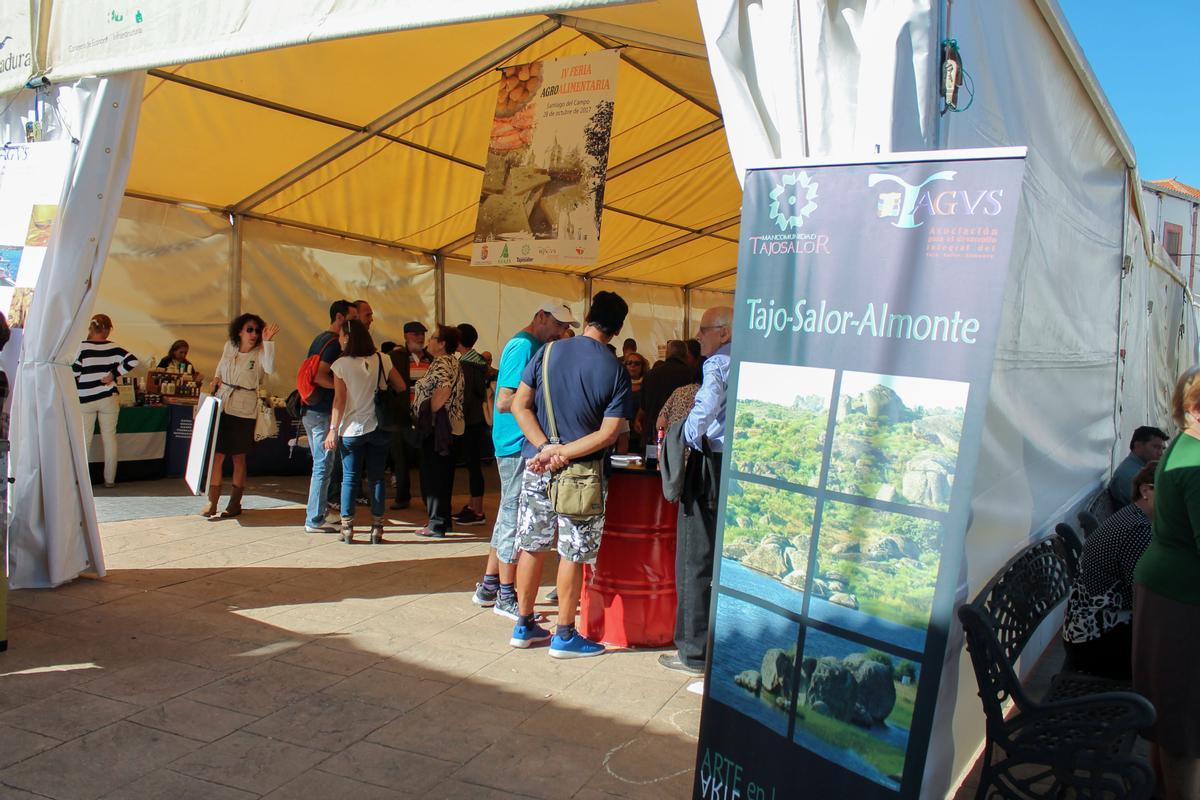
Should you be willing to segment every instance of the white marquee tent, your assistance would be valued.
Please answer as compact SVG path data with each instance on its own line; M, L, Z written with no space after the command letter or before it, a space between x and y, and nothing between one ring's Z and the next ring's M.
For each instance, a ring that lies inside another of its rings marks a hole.
M1196 356L1196 321L1182 279L1143 225L1134 153L1053 0L655 0L626 4L593 0L462 0L452 5L374 0L300 0L291 3L209 0L156 9L117 11L94 0L9 3L2 30L13 37L0 54L0 91L15 91L35 74L59 88L63 127L82 142L26 337L14 409L13 586L54 585L103 567L67 363L94 307L117 319L121 341L140 355L160 354L174 337L188 338L201 365L214 363L226 320L240 308L282 323L281 391L331 297L364 297L374 304L385 336L408 319L474 321L493 350L547 297L561 297L581 311L590 292L613 287L633 301L629 330L647 346L685 331L700 309L730 299L736 272L740 169L772 159L1025 144L1031 148L959 596L967 598L1020 546L1049 528L1104 481L1134 426L1166 423L1166 397L1176 372ZM600 262L593 268L474 269L466 262L499 65L611 47L622 47ZM925 787L935 797L970 762L983 736L973 677L954 643L937 722L951 744L930 762ZM937 87L940 40L956 38L976 93L968 112L941 116Z

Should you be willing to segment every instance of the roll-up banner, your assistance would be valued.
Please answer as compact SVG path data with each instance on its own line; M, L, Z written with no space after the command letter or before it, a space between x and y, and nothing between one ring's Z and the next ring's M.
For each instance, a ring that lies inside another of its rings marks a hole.
M506 67L499 71L499 91L483 180L472 253L472 265L595 264L599 254L600 227L619 60L617 50L605 50L587 54Z
M783 800L787 798L917 798L932 747L932 724L960 569L1024 167L1025 148L902 154L873 163L816 163L748 171L744 188L712 621L693 797L707 800Z

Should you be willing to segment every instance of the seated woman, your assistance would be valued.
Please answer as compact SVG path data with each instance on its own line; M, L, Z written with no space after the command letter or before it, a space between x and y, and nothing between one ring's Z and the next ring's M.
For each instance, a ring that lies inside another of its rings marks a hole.
M1153 514L1155 470L1159 462L1155 461L1144 466L1135 476L1132 484L1134 501L1108 518L1087 538L1080 557L1079 572L1072 586L1062 634L1070 669L1119 680L1131 680L1133 577L1135 568L1151 540L1151 518Z
M176 340L170 347L168 354L158 361L157 368L161 370L170 368L174 368L181 372L193 372L198 380L202 378L188 359L189 343L185 340Z

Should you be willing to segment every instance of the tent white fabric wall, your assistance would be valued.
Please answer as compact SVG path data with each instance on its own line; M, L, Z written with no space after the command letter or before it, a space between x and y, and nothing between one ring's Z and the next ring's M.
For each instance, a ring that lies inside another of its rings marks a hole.
M537 308L546 301L566 302L581 320L586 304L586 285L582 278L572 275L507 268L489 268L471 267L462 261L447 261L445 275L445 320L452 324L469 322L477 328L481 338L475 349L491 351L496 366L504 344L520 329L529 324Z
M114 321L113 339L138 357L144 367L157 366L149 360L164 357L172 341L182 339L189 341L191 361L209 377L219 359L228 321L233 230L228 218L223 215L185 210L179 206L128 198L123 201L93 311L109 315Z
M114 339L138 356L145 366L163 356L173 339L186 339L191 347L190 359L205 376L212 375L234 307L282 324L277 371L266 384L273 393L286 396L306 346L326 318L327 303L339 297L371 301L376 319L372 332L377 343L401 340L403 323L416 319L431 327L438 317L437 276L431 256L247 219L241 226L239 268L233 227L228 216L168 203L125 198L94 308L115 320ZM581 320L586 310L587 281L576 275L516 268L477 268L452 258L445 263L443 319L452 324L471 322L480 332L479 350L490 350L496 357L514 332L526 325L539 305L550 300L566 301ZM684 288L595 279L591 291L612 290L626 298L631 310L620 337L633 336L651 362L664 341L684 336L686 305ZM729 292L689 289L692 330L706 308L733 302Z
M314 336L329 325L328 308L333 299L368 300L376 314L371 332L378 345L387 340L402 342L402 325L413 318L432 325L431 310L435 307L436 285L433 261L427 256L251 220L246 222L242 231L241 282L241 311L255 313L281 326L277 339L276 371L267 382L268 390L285 397L295 386L295 374Z
M105 574L82 434L79 406L71 366L87 325L128 175L144 78L143 73L128 73L113 77L81 81L77 88L60 91L72 97L60 101L60 109L74 108L72 128L80 132L80 144L60 203L59 222L52 236L35 293L15 387L13 429L37 434L19 434L13 442L12 473L15 477L10 528L11 588L55 587L89 569L101 575Z

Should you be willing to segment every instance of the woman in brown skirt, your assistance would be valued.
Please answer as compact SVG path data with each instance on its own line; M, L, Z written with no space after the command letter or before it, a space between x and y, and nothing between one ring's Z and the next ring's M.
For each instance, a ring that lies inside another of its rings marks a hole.
M1159 785L1158 796L1167 800L1192 800L1200 796L1200 637L1196 636L1200 626L1200 367L1192 367L1179 378L1172 400L1172 416L1183 431L1171 444L1160 461L1155 480L1152 539L1134 574L1133 661L1133 687L1155 705L1157 721L1144 735L1153 742L1153 759Z
M200 515L214 518L221 493L223 459L228 455L233 461L232 487L228 506L217 518L223 519L239 516L242 511L241 503L246 477L246 455L254 443L254 433L259 402L258 389L265 376L274 372L274 338L280 326L265 324L261 317L247 313L235 318L230 324L226 343L212 383L214 393L223 401L217 436L207 503Z

